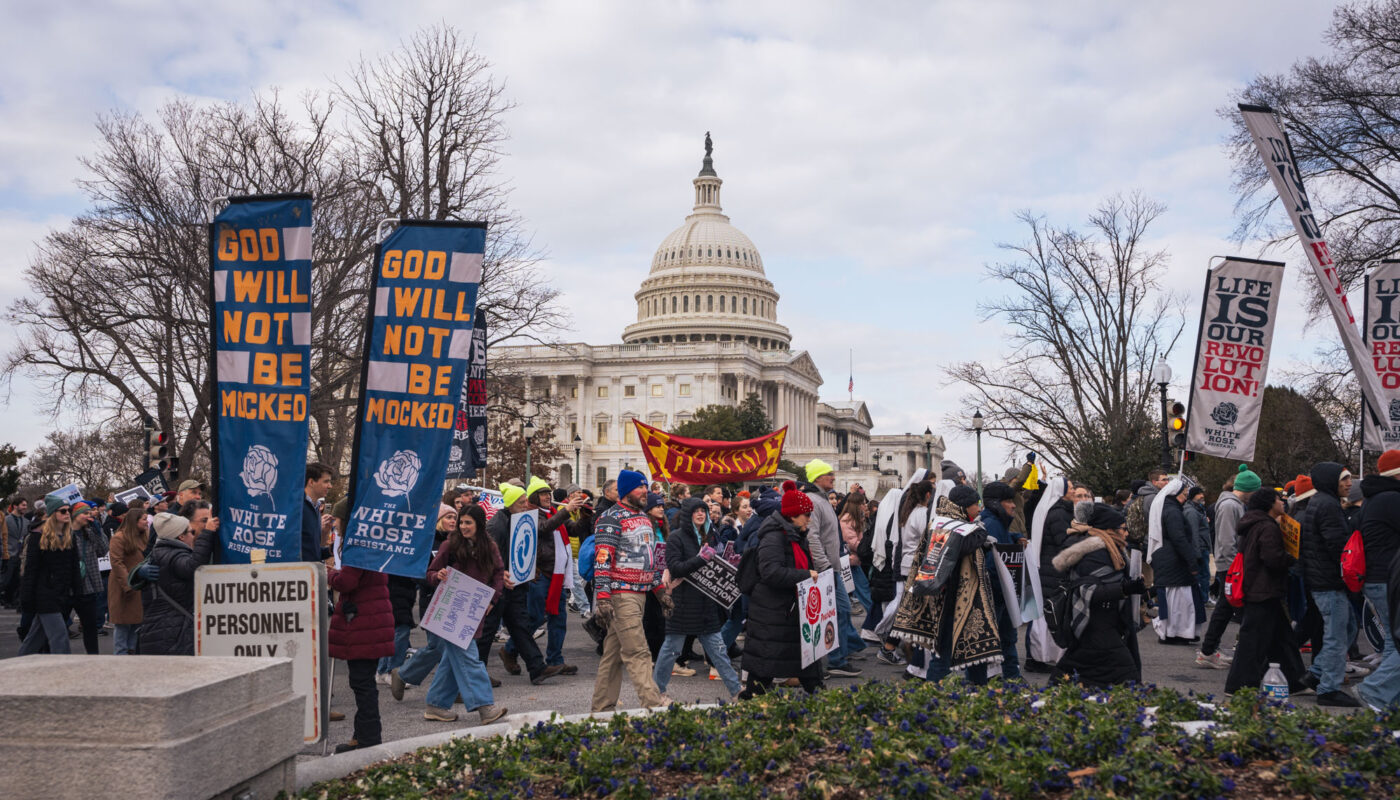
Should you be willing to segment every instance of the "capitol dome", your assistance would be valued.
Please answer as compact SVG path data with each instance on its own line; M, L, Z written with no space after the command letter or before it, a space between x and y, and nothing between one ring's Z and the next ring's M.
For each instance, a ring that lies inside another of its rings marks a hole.
M777 322L776 307L779 295L764 273L762 258L750 239L730 223L720 204L721 180L714 170L708 133L703 167L693 182L695 205L683 224L665 237L653 257L650 272L635 295L638 305L637 321L624 329L623 340L627 343L719 342L741 341L764 350L789 350L791 338L788 329Z

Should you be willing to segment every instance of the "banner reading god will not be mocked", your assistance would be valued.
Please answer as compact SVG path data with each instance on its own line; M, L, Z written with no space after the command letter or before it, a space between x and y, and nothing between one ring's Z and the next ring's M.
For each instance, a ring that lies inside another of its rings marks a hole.
M1208 271L1191 386L1190 415L1187 422L1187 451L1247 461L1254 457L1273 331L1278 312L1284 263L1228 257L1222 264Z
M308 435L307 405L309 388L311 318L312 198L308 194L232 198L228 206L214 218L209 229L212 295L212 369L217 379L212 419L213 467L219 507L222 563L248 563L252 548L265 549L268 562L301 561L300 532Z
M379 247L372 284L350 490L350 513L341 560L347 565L420 579L427 569L467 363L485 243L486 223L404 221Z

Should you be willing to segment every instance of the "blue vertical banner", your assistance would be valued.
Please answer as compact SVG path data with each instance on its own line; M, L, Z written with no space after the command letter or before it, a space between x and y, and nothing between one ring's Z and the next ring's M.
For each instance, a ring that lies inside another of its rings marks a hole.
M486 223L405 221L380 244L372 278L350 489L350 517L342 548L342 564L420 579L427 571L469 355L485 245Z
M269 563L301 560L300 529L307 449L311 319L312 199L309 193L234 197L210 225L211 299L211 370L215 379L215 395L212 401L213 482L217 495L223 563L248 563L252 549L264 549Z

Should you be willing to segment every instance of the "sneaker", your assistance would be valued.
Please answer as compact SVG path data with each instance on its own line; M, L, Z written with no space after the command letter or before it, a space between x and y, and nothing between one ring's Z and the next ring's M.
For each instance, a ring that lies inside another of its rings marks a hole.
M533 634L533 639L539 639L545 635L547 631L547 625L541 625Z
M1022 665L1022 671L1032 673L1047 674L1052 671L1050 664L1034 659L1027 659Z
M443 709L432 706L427 706L423 715L423 720L445 722L453 722L458 720L458 713L449 709Z
M510 637L508 631L504 628L499 629L494 638L495 642L499 644L503 644L509 641Z
M886 650L882 648L877 655L877 660L881 663L891 666L902 666L907 663L903 656L896 650Z
M1372 668L1364 663L1360 662L1348 662L1346 668L1346 674L1348 679L1358 678L1363 678L1373 672Z
M1312 646L1310 643L1302 645L1299 649L1299 652L1303 654L1308 654L1312 653Z
M500 688L502 685L501 681L493 676L489 676L489 678L492 688Z
M490 724L504 717L508 712L507 707L492 704L478 709L478 713L481 724Z
M518 659L516 655L508 652L503 648L499 652L500 659L508 673L512 675L521 675L521 670Z
M108 627L103 627L98 630L98 636L111 636L111 631Z
M389 685L392 683L392 679L389 673L377 673L375 679L376 684L381 685Z
M1315 674L1306 671L1297 688L1290 687L1290 696L1296 696L1315 695L1319 680Z
M661 694L656 707L662 708L666 708L673 704L675 701L666 694Z
M1362 660L1365 664L1373 669L1379 666L1383 658L1383 653L1372 653L1365 656Z
M672 669L672 675L680 677L691 677L696 674L696 670L679 664L675 664Z
M355 750L361 749L366 747L375 746L367 743L361 743L354 739L348 742L340 744L335 747L334 752L338 754Z
M330 711L329 714L329 720L334 722L335 721L343 721L346 719L346 715L342 712L336 711Z
M1196 666L1204 668L1221 669L1229 669L1229 662L1218 652L1208 655L1203 654L1201 651L1197 651L1194 662Z
M396 669L389 672L390 678L389 686L391 694L396 701L402 701L407 684L401 677L398 670Z
M837 677L859 677L863 674L860 669L848 665L837 667L833 666L828 669L828 674Z
M562 665L549 665L537 675L531 677L531 683L534 685L540 685L550 678L562 673Z
M1363 705L1354 697L1351 694L1341 690L1335 690L1318 695L1317 700L1318 706L1331 707L1358 708Z
M877 644L881 643L881 637L872 630L862 628L859 633L861 639L865 641Z

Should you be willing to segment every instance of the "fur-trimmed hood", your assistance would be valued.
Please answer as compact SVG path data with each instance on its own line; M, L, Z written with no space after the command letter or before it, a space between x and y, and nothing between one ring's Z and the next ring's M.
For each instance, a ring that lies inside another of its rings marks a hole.
M1062 573L1066 573L1080 562L1083 558L1092 553L1106 548L1104 541L1096 536L1086 536L1079 541L1068 546L1055 556L1052 562L1055 569Z

